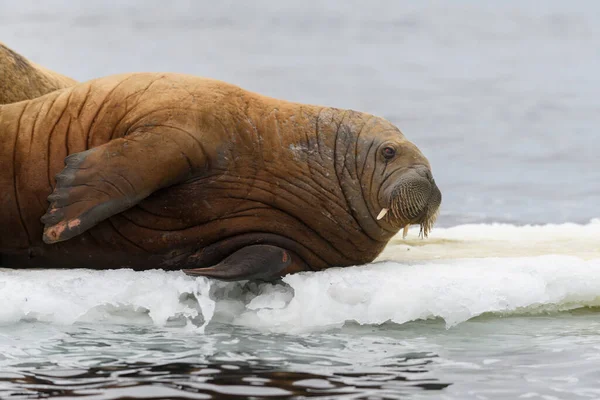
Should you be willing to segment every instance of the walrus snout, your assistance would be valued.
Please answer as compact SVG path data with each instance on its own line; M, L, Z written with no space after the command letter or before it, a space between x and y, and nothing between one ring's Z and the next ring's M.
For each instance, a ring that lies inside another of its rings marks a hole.
M382 188L380 202L384 207L376 219L381 219L389 213L388 222L399 228L414 224L420 224L422 235L427 236L437 217L442 198L440 190L434 180L430 169L424 165L416 165L409 168L398 171L388 180L389 184L387 188Z
M428 180L429 182L434 183L433 177L431 172L430 170L427 166L423 165L418 165L411 168L419 175L424 178Z

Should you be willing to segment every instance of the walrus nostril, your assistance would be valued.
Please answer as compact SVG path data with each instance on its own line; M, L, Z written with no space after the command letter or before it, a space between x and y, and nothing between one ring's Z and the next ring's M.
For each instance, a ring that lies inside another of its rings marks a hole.
M416 172L421 176L425 178L431 182L433 181L433 177L429 168L423 165L418 165L413 167Z

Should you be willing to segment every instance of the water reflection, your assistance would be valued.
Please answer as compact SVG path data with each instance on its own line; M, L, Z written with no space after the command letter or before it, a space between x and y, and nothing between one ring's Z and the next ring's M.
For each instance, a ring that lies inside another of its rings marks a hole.
M250 396L275 398L306 397L329 397L334 396L342 398L388 397L421 390L442 390L450 384L422 376L435 355L424 353L412 353L393 360L388 366L388 372L380 373L343 372L326 375L282 370L280 365L274 365L262 361L215 364L174 363L162 364L139 363L119 365L109 365L85 369L62 369L54 365L45 365L35 369L25 369L9 373L0 373L0 392L3 398L22 399L45 397L66 399L71 398L99 399L128 398L169 398L173 399L194 398L246 398Z
M149 398L233 398L262 397L277 398L320 397L363 398L368 397L385 398L446 388L451 382L439 378L433 370L440 360L437 354L419 343L415 346L398 337L379 335L379 327L348 326L341 331L302 335L270 334L224 324L214 324L203 334L178 328L162 328L145 326L88 324L80 323L70 326L25 322L0 328L0 398L23 399L35 398L86 399Z

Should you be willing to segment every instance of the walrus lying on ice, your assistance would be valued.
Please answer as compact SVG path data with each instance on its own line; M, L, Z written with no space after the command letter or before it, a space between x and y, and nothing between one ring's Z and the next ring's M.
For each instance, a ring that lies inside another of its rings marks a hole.
M348 266L370 262L381 252L388 240L407 224L419 224L426 235L434 221L442 197L431 175L428 159L395 127L384 119L359 112L287 102L262 96L223 82L184 75L144 73L113 76L84 83L28 101L0 106L0 249L5 267L81 267L101 269L128 267L136 269L184 269L188 274L230 279L266 279L301 270L318 270L333 266Z
M35 64L25 58L12 50L0 42L0 104L6 104L36 98L56 90L72 86L78 83L74 80Z

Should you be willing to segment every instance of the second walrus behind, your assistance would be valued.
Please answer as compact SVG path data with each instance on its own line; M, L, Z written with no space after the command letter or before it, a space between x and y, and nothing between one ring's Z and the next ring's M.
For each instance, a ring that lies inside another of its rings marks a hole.
M72 79L33 63L0 42L0 104L7 104L36 98L56 90L61 89L75 85L77 82Z
M177 74L146 74L119 75L91 81L29 101L0 106L0 251L4 267L183 269L189 274L229 279L268 279L292 272L371 263L398 231L409 224L418 224L426 235L436 217L442 196L432 177L428 160L394 125L384 119L356 111L294 103L263 96L220 81Z

